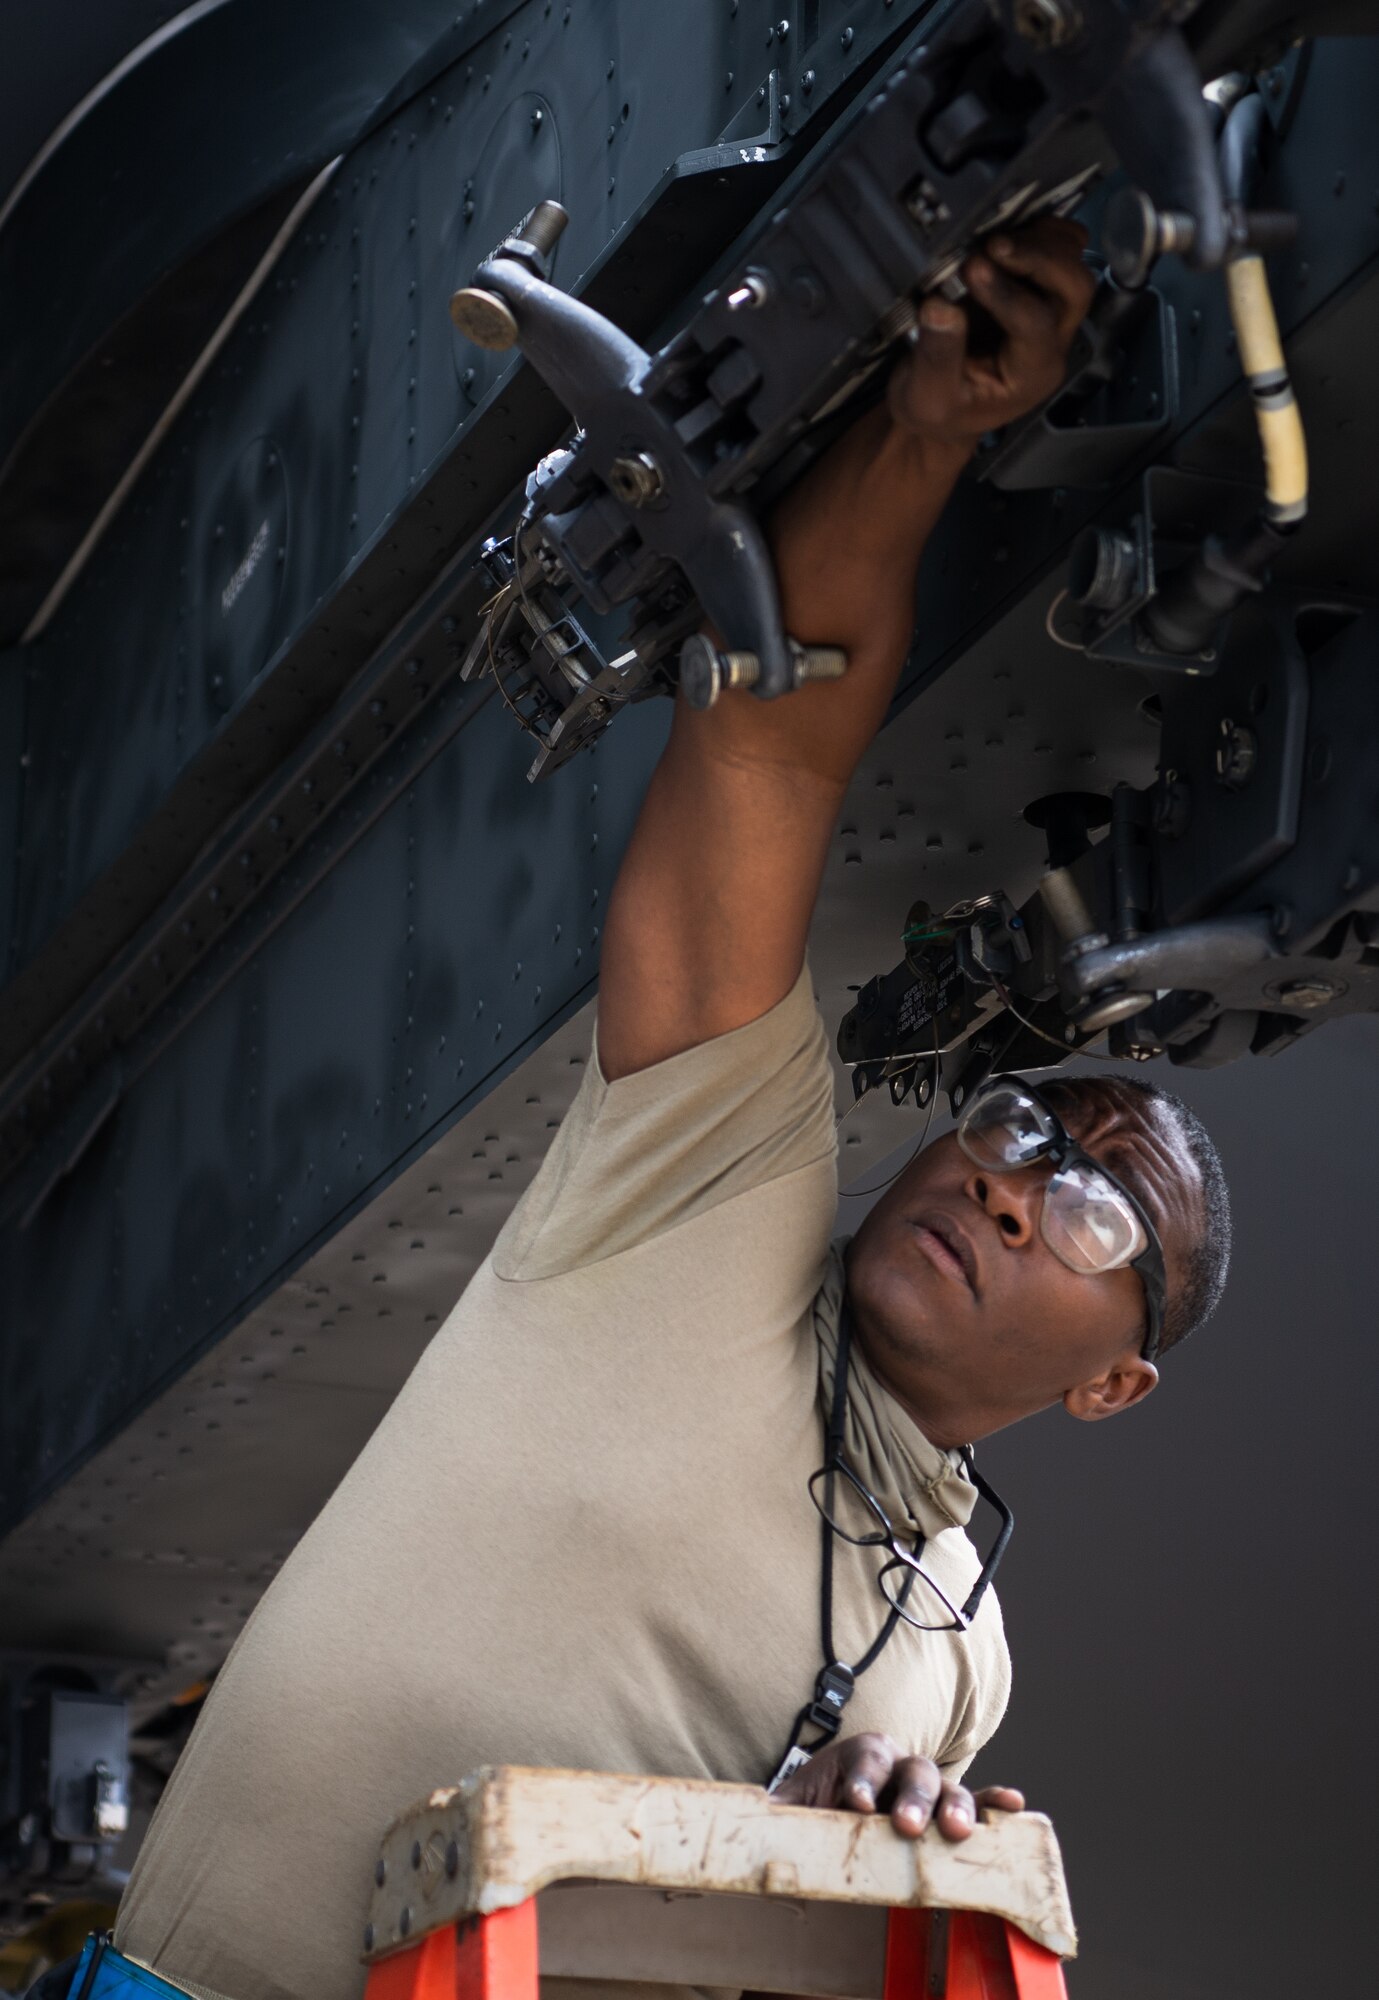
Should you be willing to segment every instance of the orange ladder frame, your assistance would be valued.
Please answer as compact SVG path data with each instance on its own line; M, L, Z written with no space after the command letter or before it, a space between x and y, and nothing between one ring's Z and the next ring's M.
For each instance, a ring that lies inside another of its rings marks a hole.
M1004 1919L972 1911L933 1911L905 1908L889 1912L883 2000L1067 2000L1061 1959ZM364 2000L538 2000L539 1948L536 1898L445 1927L373 1965Z

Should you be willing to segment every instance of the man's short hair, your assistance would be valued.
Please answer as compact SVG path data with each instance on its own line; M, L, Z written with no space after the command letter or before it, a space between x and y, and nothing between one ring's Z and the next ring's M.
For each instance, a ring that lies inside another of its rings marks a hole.
M1168 1352L1204 1324L1216 1309L1225 1286L1232 1244L1232 1221L1228 1185L1219 1152L1201 1120L1181 1098L1139 1076L1117 1072L1053 1078L1040 1085L1058 1107L1059 1097L1074 1105L1100 1095L1119 1099L1126 1108L1136 1108L1130 1096L1149 1100L1182 1143L1200 1173L1201 1214L1199 1234L1188 1247L1183 1275L1166 1300L1160 1354Z

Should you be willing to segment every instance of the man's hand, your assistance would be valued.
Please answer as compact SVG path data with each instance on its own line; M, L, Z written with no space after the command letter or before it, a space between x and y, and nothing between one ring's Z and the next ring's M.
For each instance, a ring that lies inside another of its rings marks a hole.
M914 353L894 371L889 387L890 413L900 427L918 436L951 445L967 444L1029 412L1055 392L1063 380L1067 352L1092 300L1096 280L1081 258L1088 232L1070 220L1044 218L1014 233L994 236L961 267L971 297L999 326L1003 340L994 355L969 353L969 316L963 307L933 295L923 303Z
M927 1758L903 1755L889 1736L869 1732L841 1738L820 1750L772 1794L775 1801L789 1805L853 1811L866 1815L887 1812L897 1833L917 1839L932 1820L946 1839L957 1842L971 1836L980 1810L1022 1811L1025 1804L1023 1793L1010 1787L989 1786L972 1793L959 1784L944 1780L937 1766Z
M780 501L768 523L786 630L804 644L841 645L850 655L847 675L765 704L744 691L730 691L707 713L678 705L671 740L653 779L612 899L602 943L598 1045L606 1076L619 1078L751 1021L784 997L797 975L839 805L856 765L884 717L914 628L916 568L923 546L982 433L1027 413L1062 382L1068 349L1092 295L1093 279L1080 258L1086 235L1073 223L1046 220L990 244L963 266L971 294L1000 332L994 355L972 353L967 312L940 299L925 301L916 349L896 367L887 402L869 410Z

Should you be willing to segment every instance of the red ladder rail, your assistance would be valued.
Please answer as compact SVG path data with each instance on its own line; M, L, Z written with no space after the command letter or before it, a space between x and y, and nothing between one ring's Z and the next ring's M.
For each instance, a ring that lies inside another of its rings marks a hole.
M894 1909L889 1915L883 2000L1067 2000L1061 1960L1004 1919L976 1912ZM364 2000L538 2000L539 1951L536 1899L531 1897L516 1906L444 1927L371 1967Z

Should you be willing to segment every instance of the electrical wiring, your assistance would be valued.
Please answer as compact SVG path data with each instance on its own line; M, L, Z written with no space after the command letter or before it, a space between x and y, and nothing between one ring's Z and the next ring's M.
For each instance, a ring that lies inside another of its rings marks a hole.
M512 593L510 586L506 592L500 592L492 601L488 609L488 620L486 630L486 642L490 672L502 701L524 732L531 734L535 733L532 726L516 707L503 682L494 651L494 629L500 613L505 613L511 607Z
M1047 636L1060 646L1066 649L1081 652L1086 650L1074 641L1063 637L1055 628L1054 619L1060 605L1067 599L1069 592L1065 585L1049 603L1044 622Z

